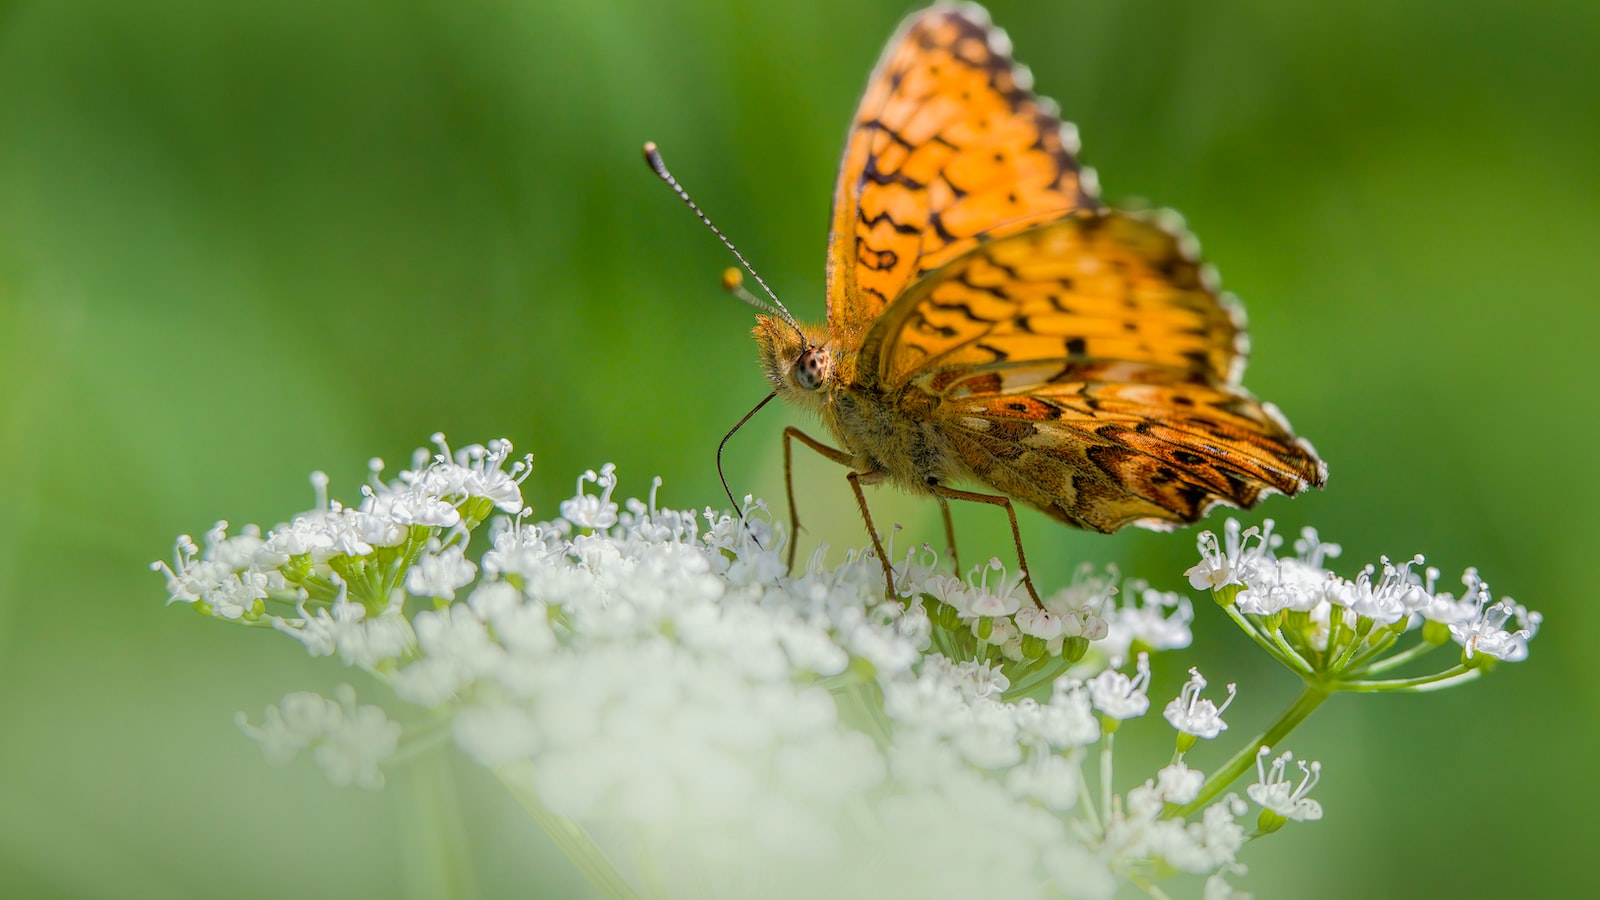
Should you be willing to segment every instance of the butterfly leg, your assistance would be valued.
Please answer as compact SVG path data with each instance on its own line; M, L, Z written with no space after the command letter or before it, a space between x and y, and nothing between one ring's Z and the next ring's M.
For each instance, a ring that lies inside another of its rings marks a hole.
M895 594L895 579L892 567L874 526L862 487L863 484L874 484L882 480L885 476L883 472L852 472L846 476L854 492L869 535L872 541L875 552L883 568L886 582L886 596L893 598Z
M961 568L957 552L952 520L947 499L941 495L936 495L941 511L947 542L947 550L954 566L957 576L961 574Z
M794 427L785 427L783 434L783 451L786 491L790 517L790 530L787 563L788 570L793 570L798 540L799 520L795 499L792 472L792 440L798 440L826 458L847 467L854 468L854 460L849 454L820 442ZM870 519L867 526L871 532Z
M930 485L937 496L942 499L953 499L984 503L1002 507L1006 511L1013 535L1019 565L1023 575L1023 583L1034 603L1042 609L1043 605L1032 582L1029 566L1026 560L1017 519L1013 505L1007 497L959 490L935 483Z

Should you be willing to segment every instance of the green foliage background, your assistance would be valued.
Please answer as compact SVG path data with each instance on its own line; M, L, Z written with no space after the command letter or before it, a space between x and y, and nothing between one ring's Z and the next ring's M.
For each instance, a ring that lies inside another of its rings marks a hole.
M803 318L821 318L823 233L842 131L881 44L908 7L897 2L294 0L0 2L0 473L0 883L9 897L430 896L458 887L493 896L586 896L584 886L479 772L400 771L379 794L330 789L310 764L269 770L229 716L354 675L278 639L171 610L146 563L219 518L273 524L310 504L306 472L323 467L350 498L372 454L400 463L436 429L460 443L507 435L537 460L525 494L548 516L582 469L614 460L633 492L660 473L667 503L716 504L715 442L765 391L754 364L749 312L716 289L726 255L640 165L638 144L658 140L680 177ZM1345 544L1348 565L1421 551L1451 574L1466 565L1549 616L1530 661L1443 696L1336 698L1294 737L1293 750L1325 760L1324 823L1289 828L1244 855L1262 897L1544 896L1595 888L1592 772L1600 705L1586 640L1596 632L1597 242L1600 237L1600 6L1584 0L1348 0L1286 4L1270 0L996 0L990 8L1047 94L1078 124L1109 199L1144 198L1182 210L1251 314L1255 351L1246 384L1284 408L1332 465L1327 491L1260 511ZM1023 525L1043 584L1060 584L1079 560L1106 561L1177 588L1194 534L1083 536L1031 514ZM1204 605L1196 650L1163 663L1156 691L1173 691L1190 661L1248 688L1230 719L1238 736L1261 727L1295 686ZM781 498L780 430L792 413L764 412L730 446L734 489ZM863 540L843 478L822 460L801 460L808 528L837 547ZM969 557L1010 553L993 510L964 510L958 523ZM920 541L938 535L932 507L881 493L878 514ZM451 820L474 850L463 866L449 863ZM1127 757L1125 773L1160 763Z

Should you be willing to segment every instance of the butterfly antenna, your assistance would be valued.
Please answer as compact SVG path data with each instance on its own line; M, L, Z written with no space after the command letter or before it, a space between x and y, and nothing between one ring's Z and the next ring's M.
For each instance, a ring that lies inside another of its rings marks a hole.
M735 433L739 430L764 407L778 395L775 391L765 397L730 429L719 444L716 453L716 466L724 491L730 502L731 508L737 512L743 522L742 506L735 500L727 481L723 468L722 459L725 446Z
M796 321L765 281L727 237L719 230L696 204L667 168L655 142L646 142L643 147L644 158L654 173L671 188L690 209L733 254L772 301L771 305L742 289L739 284L740 279L731 279L724 273L724 285L731 293L758 309L762 309L782 319L804 337Z

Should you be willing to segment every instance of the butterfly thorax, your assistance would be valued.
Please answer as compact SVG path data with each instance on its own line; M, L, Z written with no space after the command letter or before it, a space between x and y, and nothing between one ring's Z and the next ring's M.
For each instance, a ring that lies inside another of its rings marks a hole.
M760 315L754 332L767 380L785 401L817 414L845 451L854 457L854 467L861 472L883 472L894 482L912 491L927 491L932 481L943 483L971 478L936 425L930 409L917 408L918 404L931 406L935 401L925 393L909 386L888 392L863 385L858 377L859 351L830 343L825 326L800 326L799 332L784 321Z

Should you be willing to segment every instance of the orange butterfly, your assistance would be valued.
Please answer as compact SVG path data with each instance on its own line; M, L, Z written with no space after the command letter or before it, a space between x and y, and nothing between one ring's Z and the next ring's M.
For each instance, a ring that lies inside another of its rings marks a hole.
M978 7L940 5L910 16L891 39L869 82L848 136L834 201L827 265L827 323L798 324L781 305L758 317L754 334L773 393L818 414L841 446L831 447L792 427L784 431L786 479L795 439L845 467L892 592L895 577L872 524L861 486L886 481L939 501L953 555L948 500L983 501L1006 509L1025 583L1037 603L1010 497L1073 526L1109 533L1130 524L1162 529L1197 521L1218 502L1249 507L1270 491L1292 494L1324 483L1327 468L1271 404L1258 401L1240 386L1246 343L1241 312L1192 253L1192 239L1155 218L1107 210L1096 200L1093 172L1078 165L1075 128L1060 121L1053 103L1030 93L1030 73L1010 59L1007 39ZM959 482L981 482L999 495L955 489ZM791 536L799 526L790 477ZM651 147L652 165L671 182Z

